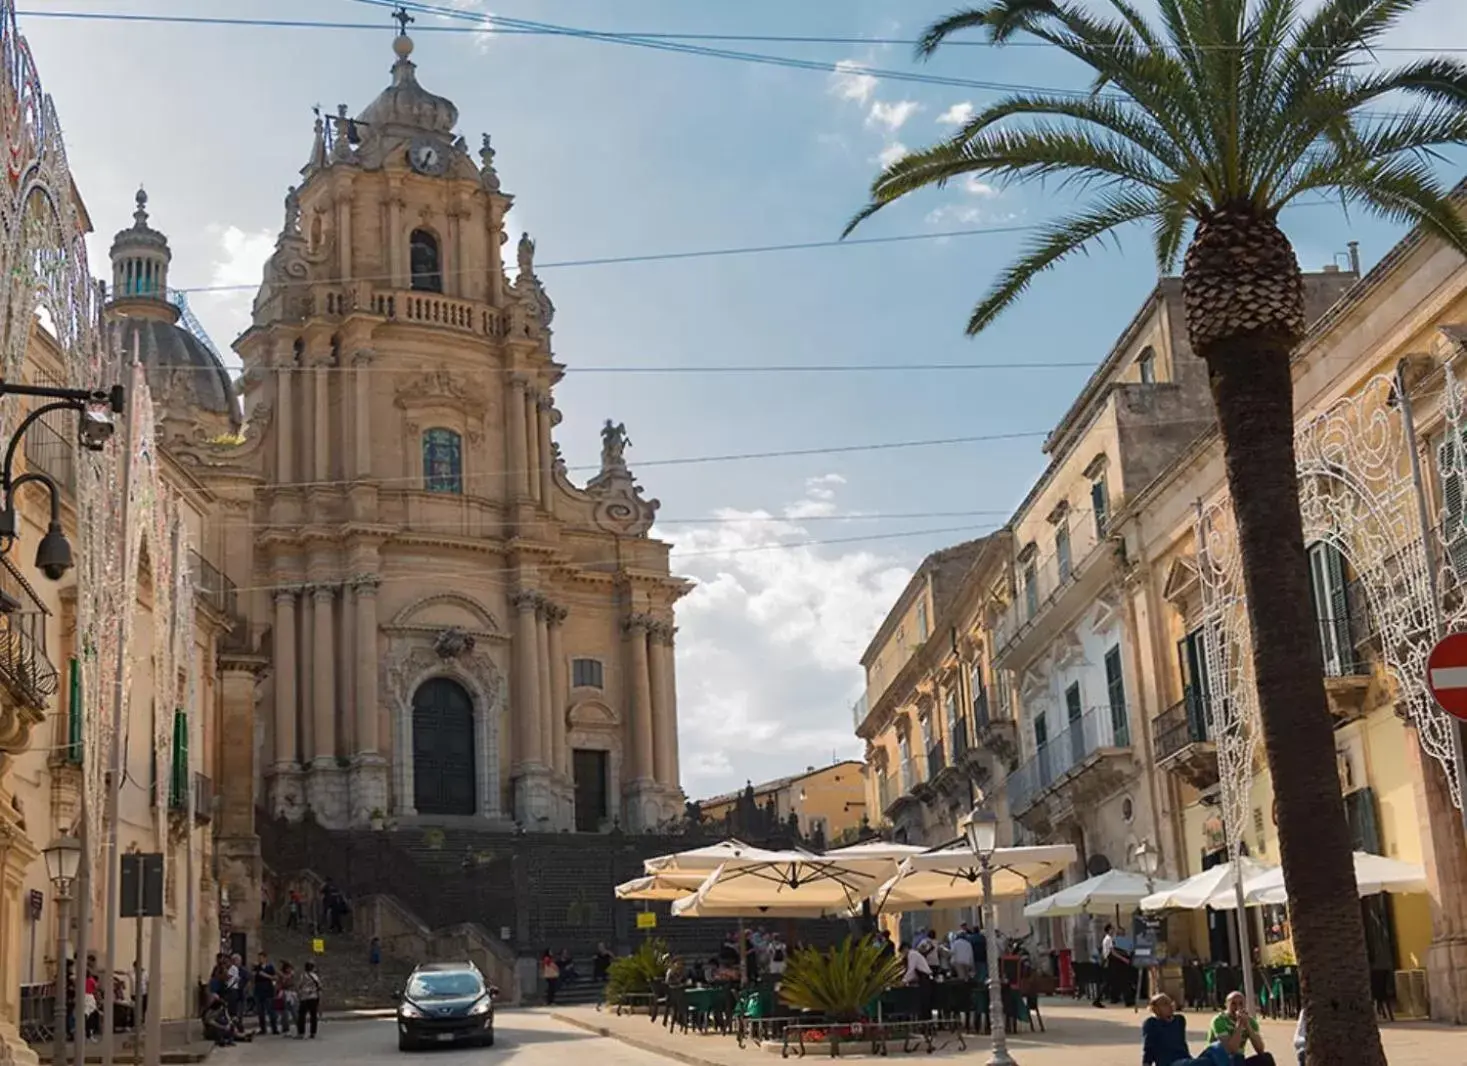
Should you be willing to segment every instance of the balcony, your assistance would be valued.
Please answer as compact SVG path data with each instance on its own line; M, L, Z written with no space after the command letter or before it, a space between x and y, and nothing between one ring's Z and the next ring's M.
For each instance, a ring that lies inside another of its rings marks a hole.
M867 696L863 693L852 705L853 728L858 732L865 720L869 711L869 705Z
M72 440L48 422L54 415L46 415L30 426L22 439L23 453L26 467L29 471L46 474L67 494L74 498L76 490L76 454ZM74 418L72 412L62 412Z
M1091 530L1084 534L1085 539L1074 545L1071 555L1056 554L1017 566L1018 589L1016 597L999 618L994 639L994 666L1010 668L1028 661L1048 641L1054 638L1082 603L1091 603L1113 574L1113 559L1109 542L1098 539Z
M1374 631L1363 584L1358 578L1346 585L1342 616L1327 617L1318 620L1324 662L1325 684L1330 712L1338 726L1364 716L1370 704L1369 696L1374 675L1370 663L1379 658L1379 633Z
M1051 832L1055 825L1072 817L1075 810L1097 801L1123 784L1139 770L1131 749L1126 708L1106 706L1091 709L1050 740L1008 777L1007 788L1010 811L1024 826L1041 835Z
M1207 699L1189 693L1186 697L1156 717L1152 724L1154 759L1158 768L1176 775L1200 791L1206 791L1219 781L1216 747L1210 735Z
M896 822L909 807L915 807L919 802L917 791L924 786L917 775L912 761L909 760L900 767L898 775L888 775L883 781L882 812L889 821Z
M13 702L36 712L45 712L49 699L58 691L59 673L46 654L46 623L49 613L35 592L8 559L0 556L0 682Z
M465 333L486 337L497 337L502 331L497 313L487 305L426 291L412 290L383 290L372 294L372 311L390 321L428 325L460 330Z

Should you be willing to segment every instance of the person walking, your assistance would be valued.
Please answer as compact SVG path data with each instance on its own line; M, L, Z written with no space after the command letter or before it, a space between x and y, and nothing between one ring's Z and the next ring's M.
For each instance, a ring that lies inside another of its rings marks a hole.
M297 987L299 1010L297 1021L297 1038L301 1039L306 1035L307 1023L309 1019L309 1035L313 1040L317 1036L320 1002L322 995L322 983L313 961L307 961L300 976Z
M553 1007L560 982L560 969L550 949L546 948L542 955L540 963L540 974L545 986L545 1004Z
M282 961L276 985L277 989L277 1008L280 1013L281 1033L288 1036L296 1026L299 1015L299 998L294 967L287 961Z
M382 951L380 938L373 936L369 944L368 953L368 961L370 968L372 986L377 987L379 983L380 968L382 959Z

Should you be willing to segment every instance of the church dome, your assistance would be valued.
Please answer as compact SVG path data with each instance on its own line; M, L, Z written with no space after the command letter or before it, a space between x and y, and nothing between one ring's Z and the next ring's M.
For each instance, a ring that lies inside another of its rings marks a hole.
M458 120L458 109L452 101L429 92L420 86L415 75L415 65L408 59L413 50L413 42L405 33L395 39L393 48L398 58L392 68L392 83L358 117L357 122L372 128L391 126L407 127L443 134L451 134Z
M185 328L160 319L127 316L113 322L118 348L130 357L135 354L144 367L156 401L168 400L171 406L180 402L204 411L228 416L234 426L240 423L236 398L228 372L209 348Z

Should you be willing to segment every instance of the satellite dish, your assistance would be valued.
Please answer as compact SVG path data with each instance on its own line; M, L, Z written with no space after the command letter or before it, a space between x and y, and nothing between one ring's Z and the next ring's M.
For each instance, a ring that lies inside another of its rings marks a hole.
M1108 872L1112 869L1112 863L1102 854L1097 853L1091 856L1088 860L1086 865L1087 873L1092 877L1100 876Z

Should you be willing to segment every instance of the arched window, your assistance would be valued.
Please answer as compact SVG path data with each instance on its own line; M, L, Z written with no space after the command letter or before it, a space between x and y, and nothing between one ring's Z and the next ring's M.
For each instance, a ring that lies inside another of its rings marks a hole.
M410 238L411 289L419 291L442 292L442 282L439 244L437 238L429 231L419 229L413 231Z
M433 428L424 432L422 440L424 483L426 491L455 494L462 494L462 451L460 435L452 430L441 428Z

